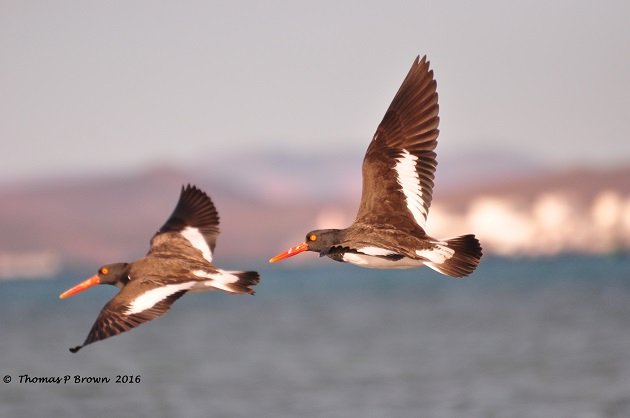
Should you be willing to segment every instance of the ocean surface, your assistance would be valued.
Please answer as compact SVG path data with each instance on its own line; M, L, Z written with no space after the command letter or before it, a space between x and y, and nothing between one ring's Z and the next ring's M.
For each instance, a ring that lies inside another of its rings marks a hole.
M102 306L113 296L117 289L104 285L63 301L57 295L93 271L72 272L56 280L2 282L0 286L0 417L244 417L267 418L296 417L398 417L561 418L630 417L630 256L593 257L565 256L556 258L512 260L486 257L473 277L463 280L448 279L426 268L407 271L367 270L323 260L315 266L297 267L289 260L282 266L261 266L262 281L255 296L235 296L215 292L186 295L163 317L121 335L88 346L74 355L67 348L82 343Z

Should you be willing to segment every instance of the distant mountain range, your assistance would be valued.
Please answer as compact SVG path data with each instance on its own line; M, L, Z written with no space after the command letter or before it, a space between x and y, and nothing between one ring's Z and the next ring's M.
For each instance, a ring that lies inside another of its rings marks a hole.
M311 228L342 226L353 219L360 196L362 155L319 155L297 156L281 153L274 155L242 155L219 159L185 169L157 167L142 172L98 178L72 178L0 185L0 276L14 274L21 264L28 270L28 260L38 260L32 274L45 275L47 270L73 266L98 266L107 262L133 260L147 252L150 237L161 226L173 209L183 184L192 183L207 191L217 206L221 219L221 232L216 253L217 264L246 268L266 262L268 257L303 239L303 235ZM567 237L556 238L552 247L536 246L536 232L545 234L544 228L523 232L523 217L544 219L548 211L560 211L559 217L570 217L576 229L594 222L615 230L614 237L604 237L611 245L593 245L596 251L630 248L630 165L603 169L578 169L554 171L518 158L492 155L444 158L438 168L431 218L435 214L435 235L477 232L487 253L520 254L544 254L562 251L589 251L584 245L557 244ZM501 234L508 236L515 232L524 236L529 243L501 242ZM593 209L599 198L613 202L616 208ZM483 217L484 206L492 215L488 220ZM606 222L606 213L615 218L614 222Z

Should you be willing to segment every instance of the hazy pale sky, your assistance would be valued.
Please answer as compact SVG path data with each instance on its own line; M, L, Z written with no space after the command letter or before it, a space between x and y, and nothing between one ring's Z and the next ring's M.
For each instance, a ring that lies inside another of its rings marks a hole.
M440 98L441 132L438 153L464 153L477 148L508 150L545 163L602 165L630 162L630 1L455 2L449 1L270 1L245 3L233 1L60 1L0 0L0 181L72 174L92 174L140 169L152 164L198 162L221 155L279 150L286 152L333 152L340 149L363 153L376 127L416 55L427 54L437 77Z

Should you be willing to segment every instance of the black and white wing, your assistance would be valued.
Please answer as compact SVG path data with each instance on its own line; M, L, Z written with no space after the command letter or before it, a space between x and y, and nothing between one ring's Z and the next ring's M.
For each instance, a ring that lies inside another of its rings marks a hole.
M217 210L209 196L195 186L189 185L182 188L179 200L172 214L166 222L152 238L149 254L156 255L163 254L172 256L186 250L187 247L192 246L191 251L198 251L207 262L212 263L213 253L219 232L219 218ZM186 242L190 245L181 245Z
M431 200L436 161L435 149L439 132L438 99L433 71L429 69L429 62L418 57L413 64L376 131L366 153L363 163L363 183L362 196L356 221L372 224L387 224L395 217L397 227L418 233L418 228L424 231Z
M143 281L130 281L118 294L103 307L83 344L70 349L74 354L83 347L94 342L108 338L129 330L143 323L159 317L168 311L173 303L195 285L196 281L166 283L160 284Z

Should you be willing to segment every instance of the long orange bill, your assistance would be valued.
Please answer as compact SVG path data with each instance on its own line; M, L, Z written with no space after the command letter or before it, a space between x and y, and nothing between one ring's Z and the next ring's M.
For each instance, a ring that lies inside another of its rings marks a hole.
M64 299L68 297L72 296L85 290L95 285L100 284L100 279L98 275L94 275L71 288L60 295L59 298Z
M308 250L308 244L305 242L290 248L284 252L281 253L273 257L269 260L269 263L274 263L276 262L295 255Z

